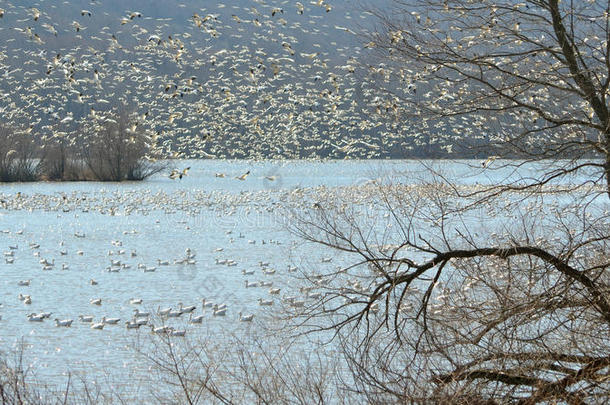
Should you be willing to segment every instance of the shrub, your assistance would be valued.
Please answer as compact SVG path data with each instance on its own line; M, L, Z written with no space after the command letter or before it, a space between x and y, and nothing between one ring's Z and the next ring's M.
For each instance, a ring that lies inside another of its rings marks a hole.
M12 127L8 126L0 126L0 182L34 181L37 180L40 173L41 165L41 160L36 158L39 149L28 131L19 131Z
M94 180L107 181L142 180L164 169L166 165L148 159L147 155L151 149L148 137L143 129L138 128L138 121L131 118L125 110L121 110L111 118L107 118L104 122L89 129L89 133L86 144L82 148L82 159L83 163L90 173Z

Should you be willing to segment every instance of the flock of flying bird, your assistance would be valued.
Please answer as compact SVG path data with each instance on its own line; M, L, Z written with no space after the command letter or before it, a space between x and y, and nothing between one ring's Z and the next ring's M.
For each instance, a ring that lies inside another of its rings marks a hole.
M35 7L9 2L3 4L0 21L0 111L4 122L45 142L61 142L71 145L87 145L88 134L95 133L120 110L129 112L133 128L145 134L152 148L148 157L282 158L337 157L377 157L409 149L423 141L404 124L398 99L380 90L376 82L387 79L390 70L382 64L367 67L359 61L367 56L349 26L367 25L370 13L349 11L349 4L333 4L328 0L306 2L278 1L227 2L214 8L202 8L191 2L159 4L139 11L125 10L120 17L103 2L93 1L88 9L78 9L69 4L39 0Z

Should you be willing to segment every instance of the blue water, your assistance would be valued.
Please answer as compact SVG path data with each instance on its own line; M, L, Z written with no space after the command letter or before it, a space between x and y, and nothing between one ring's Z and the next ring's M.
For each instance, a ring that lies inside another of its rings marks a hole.
M180 169L191 168L182 180L168 179L168 170L140 183L101 183L89 182L0 184L0 199L8 201L7 208L0 209L0 245L3 252L13 252L14 263L0 262L0 345L9 351L23 340L27 346L27 360L40 379L61 382L67 371L83 373L93 381L110 374L119 380L145 378L147 367L131 348L137 338L150 333L149 329L127 330L123 322L131 318L134 308L154 312L159 308L197 305L196 314L205 313L204 325L188 325L187 333L240 332L249 326L237 321L239 312L256 315L257 320L272 316L284 295L299 295L299 283L288 266L320 271L340 266L342 258L334 252L304 243L286 229L289 210L303 210L332 190L364 185L375 179L416 183L430 178L429 165L465 185L494 184L538 172L539 168L529 166L516 174L509 168L498 170L480 168L480 162L346 161L313 162L305 161L260 162L242 161L174 161L173 166ZM78 315L92 315L97 323L103 316L121 318L119 325L106 325L103 330L94 330L78 320ZM208 310L202 313L201 298L228 305L227 317L213 317ZM269 287L245 288L246 280L271 282L283 291L278 295L269 295ZM27 313L52 312L51 317L43 322L28 322ZM186 248L196 254L196 264L173 264L186 256ZM188 315L166 321L178 329L186 328ZM116 272L107 272L112 259L131 266ZM70 328L56 327L53 318L75 320ZM258 298L275 300L272 307L258 306ZM264 274L260 261L269 262L268 268L277 270L274 274ZM41 258L55 263L51 270L42 270ZM18 299L19 294L31 295L32 304L27 305ZM361 202L361 195L353 195L347 205ZM130 298L142 298L142 305L129 304ZM145 272L137 266L157 267L155 272ZM89 304L93 298L102 298L102 306ZM18 286L19 280L31 280L30 286ZM217 264L231 259L236 265ZM236 178L250 170L244 181ZM333 257L332 262L322 262L324 257ZM158 260L169 261L170 265L160 265ZM242 274L243 270L255 272L251 275ZM99 284L91 286L91 278Z

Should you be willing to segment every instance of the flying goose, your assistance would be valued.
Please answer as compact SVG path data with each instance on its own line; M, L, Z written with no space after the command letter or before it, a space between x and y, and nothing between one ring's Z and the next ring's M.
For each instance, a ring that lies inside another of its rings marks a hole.
M250 170L247 171L247 172L239 176L235 177L237 179L242 181L246 180L246 177L250 174Z

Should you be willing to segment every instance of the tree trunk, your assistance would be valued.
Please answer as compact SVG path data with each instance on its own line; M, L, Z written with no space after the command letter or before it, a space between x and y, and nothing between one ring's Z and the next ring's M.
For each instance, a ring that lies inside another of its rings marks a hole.
M604 169L606 180L606 191L608 195L609 200L610 198L610 151L606 153L606 157L605 162Z

